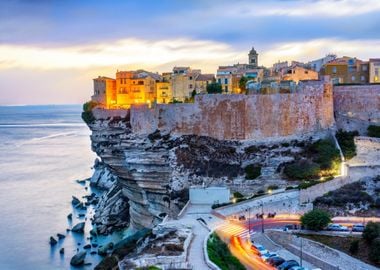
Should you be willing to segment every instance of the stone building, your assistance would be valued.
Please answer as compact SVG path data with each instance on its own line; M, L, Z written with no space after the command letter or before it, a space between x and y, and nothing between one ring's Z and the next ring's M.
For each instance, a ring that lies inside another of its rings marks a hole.
M215 81L215 77L214 74L200 74L196 77L195 82L195 89L197 94L202 93L207 93L207 86L211 83Z
M190 67L174 67L171 76L170 81L172 88L173 95L173 99L177 100L178 101L183 101L187 98L191 96L192 91L195 90L195 81L199 74L201 74L201 70L197 69L192 70Z
M369 82L372 83L380 83L380 58L376 58L378 59L369 59Z
M116 104L116 80L108 77L100 76L97 78L93 79L94 85L94 93L91 99L96 102L101 106L107 108L111 108L112 104Z
M254 68L257 68L258 66L258 54L254 48L253 46L252 48L248 55L249 62L247 63L250 65Z

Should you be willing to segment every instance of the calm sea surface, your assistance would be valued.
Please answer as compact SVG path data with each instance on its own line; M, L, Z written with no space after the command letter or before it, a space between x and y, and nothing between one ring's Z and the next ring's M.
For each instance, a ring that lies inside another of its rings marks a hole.
M37 270L52 269L70 269L69 261L77 248L81 249L84 244L88 243L87 235L83 236L78 236L68 233L66 238L52 249L49 244L49 237L58 233L66 234L66 230L70 225L66 217L72 211L71 200L72 195L80 197L92 192L85 190L84 186L76 183L75 179L82 179L90 177L92 173L91 167L95 158L95 154L91 152L89 135L90 131L80 118L81 106L76 105L66 106L28 106L0 107L0 256L0 270L29 269ZM99 259L97 255L88 254L85 262L92 262L92 266L87 266L82 269L92 269ZM73 224L85 220L77 217L77 213L74 213ZM61 247L65 247L65 253L62 257L58 251ZM92 228L87 220L86 225L87 232ZM99 243L106 240L99 239Z

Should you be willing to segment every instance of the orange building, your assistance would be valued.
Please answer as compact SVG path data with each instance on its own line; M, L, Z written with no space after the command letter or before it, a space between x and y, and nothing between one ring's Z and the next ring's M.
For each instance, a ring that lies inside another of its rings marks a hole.
M170 82L166 81L167 82L157 82L156 85L157 103L168 103L172 101L173 99L173 95L172 86Z
M133 104L139 104L146 103L150 104L156 101L156 83L162 80L160 75L142 70L136 71L118 71L116 74L116 86L117 98L116 107L123 108L129 108Z
M298 66L292 66L294 67L289 67L283 76L282 79L286 81L293 81L297 83L302 80L318 80L318 76L319 76L318 72Z
M360 84L369 82L369 63L355 58L351 58L344 56L346 57L339 58L326 64L320 72L324 75L329 75L332 79L334 83L341 83L339 84L351 83Z
M116 80L114 79L102 76L98 76L100 77L93 79L94 85L94 93L92 97L92 100L96 102L101 106L105 108L110 108L115 104L116 104L117 97L116 92Z

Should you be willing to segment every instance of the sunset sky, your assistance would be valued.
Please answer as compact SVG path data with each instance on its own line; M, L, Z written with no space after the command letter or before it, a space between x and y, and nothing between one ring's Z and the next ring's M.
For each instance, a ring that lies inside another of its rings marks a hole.
M262 1L242 0L227 1L195 0L94 1L78 0L55 1L43 0L0 0L0 105L19 104L63 104L82 103L90 98L92 91L92 78L101 75L114 77L115 71L141 68L156 72L170 71L174 65L189 66L215 73L218 65L223 65L246 62L248 52L253 45L259 54L259 64L270 66L279 60L291 60L306 61L324 57L328 52L356 57L365 60L371 57L380 57L380 0L266 0Z

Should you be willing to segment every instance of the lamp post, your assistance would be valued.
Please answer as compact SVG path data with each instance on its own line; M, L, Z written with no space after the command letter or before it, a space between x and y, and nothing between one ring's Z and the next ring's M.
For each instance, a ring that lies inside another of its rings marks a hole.
M263 203L262 201L260 205L261 207L262 212L261 210L262 218L261 222L262 228L262 233L264 233L264 214L263 207Z

